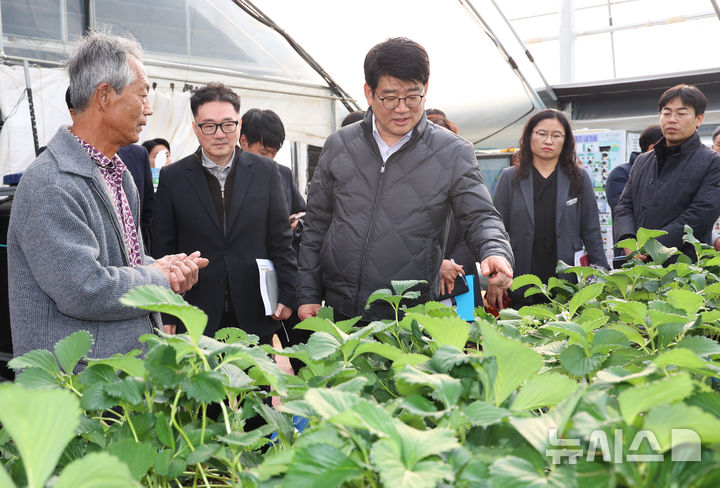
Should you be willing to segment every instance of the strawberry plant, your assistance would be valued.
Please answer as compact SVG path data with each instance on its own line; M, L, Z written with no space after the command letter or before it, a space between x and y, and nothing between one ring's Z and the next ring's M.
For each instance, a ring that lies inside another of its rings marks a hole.
M414 297L414 281L394 282L390 289L377 291L369 299L386 301L395 311L389 319L367 323L354 319L335 322L331 308L298 325L313 332L308 342L281 350L256 345L256 339L232 328L220 331L214 339L203 336L205 314L164 289L142 287L123 298L127 305L174 314L186 322L188 334L142 336L148 350L90 362L81 374L71 373L92 345L89 335L80 331L58 343L52 351L33 351L13 360L11 366L20 371L15 384L0 388L0 407L17 397L17 405L54 403L66 415L61 440L49 442L57 455L38 455L45 443L38 429L19 430L15 425L32 425L39 414L36 408L0 409L0 449L5 470L0 475L0 487L58 484L76 463L102 455L108 471L146 486L390 487L510 487L717 486L720 481L720 398L717 389L719 345L720 255L687 232L685 239L696 248L696 262L656 242L658 232L640 230L637 239L621 244L653 258L647 263L632 261L616 271L558 265L558 272L575 274L577 283L554 279L545 284L532 275L517 277L514 285L546 296L547 303L502 311L497 319L478 308L474 323L463 322L452 309L431 301L408 309L403 302ZM270 353L298 358L306 365L294 376L284 375L270 358ZM301 435L292 425L300 416L310 422ZM271 395L280 396L281 406L273 410L266 402ZM33 395L58 393L64 400L35 399Z

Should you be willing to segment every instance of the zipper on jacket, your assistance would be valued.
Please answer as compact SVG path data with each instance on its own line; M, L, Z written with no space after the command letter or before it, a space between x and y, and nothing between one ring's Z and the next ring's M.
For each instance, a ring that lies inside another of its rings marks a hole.
M103 204L110 215L110 219L112 223L114 229L119 241L123 256L125 260L126 265L130 266L130 260L127 251L123 235L121 231L118 227L113 216L115 214L115 210L109 208L107 203L105 199L100 192L96 187L94 182L92 182L91 186L93 190L98 196L103 203Z
M364 264L366 260L369 241L373 227L376 209L380 194L380 190L382 185L382 178L385 172L387 164L398 155L407 151L415 146L420 138L420 134L417 131L419 124L414 127L414 132L409 141L387 159L383 161L376 142L373 135L371 127L363 123L361 127L371 151L382 163L380 170L380 177L377 184L375 197L372 209L366 237L362 252L362 255L357 282L356 292L357 296L362 288L364 269ZM364 308L364 304L355 303L355 315L362 315L362 308Z
M226 210L225 197L224 199L225 192L224 190L225 184L221 184L221 204L223 215L223 234L227 239L227 220L228 216ZM226 182L224 183L227 183L227 179ZM219 179L218 182L219 184Z
M359 271L359 276L357 282L357 294L359 294L362 287L364 271L364 264L366 260L368 247L371 233L373 229L376 209L379 199L383 176L385 172L387 165L391 160L396 158L397 155L407 151L411 147L415 145L410 143L410 141L390 156L387 160L383 161L380 170L380 177L377 184L376 191L365 241L363 248L362 256ZM373 137L371 147L375 155L382 160L374 138ZM364 304L355 303L355 315L362 315L362 311Z

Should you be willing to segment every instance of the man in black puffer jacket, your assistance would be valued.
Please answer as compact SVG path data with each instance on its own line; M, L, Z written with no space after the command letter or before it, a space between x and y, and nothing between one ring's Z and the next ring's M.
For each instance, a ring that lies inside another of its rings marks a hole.
M421 290L423 299L436 298L440 288L440 268L447 239L449 213L451 208L464 233L465 240L491 282L506 289L512 282L512 251L501 219L482 180L471 143L427 121L424 111L424 100L429 77L429 62L425 48L407 38L394 38L374 46L365 58L365 94L370 107L364 119L341 129L327 139L310 187L304 233L300 251L297 293L300 319L315 316L323 299L341 318L362 315L367 321L387 316L378 304L365 311L366 300L374 290L389 287L391 280L426 280L429 284Z
M675 247L690 257L695 258L694 246L683 241L684 229L686 225L693 229L695 237L702 242L712 245L711 235L714 222L720 214L720 155L703 145L696 130L703 123L707 100L704 94L695 86L680 84L665 91L659 100L660 122L663 138L655 144L653 150L638 156L629 175L628 181L615 210L613 228L615 242L635 236L638 228L657 229L668 233L656 239L666 247ZM638 254L637 259L645 261L647 256ZM631 249L625 249L625 255L630 254Z

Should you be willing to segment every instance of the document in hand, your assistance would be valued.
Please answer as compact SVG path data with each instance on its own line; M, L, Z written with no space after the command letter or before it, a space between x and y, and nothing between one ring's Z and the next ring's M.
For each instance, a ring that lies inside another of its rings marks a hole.
M272 261L267 259L256 259L259 272L259 286L265 309L265 315L269 316L273 314L277 308L278 302L278 288L276 272Z

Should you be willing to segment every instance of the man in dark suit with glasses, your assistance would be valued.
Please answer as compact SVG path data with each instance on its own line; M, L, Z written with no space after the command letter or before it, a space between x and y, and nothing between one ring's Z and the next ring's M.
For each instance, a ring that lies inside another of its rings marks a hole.
M190 101L194 119L192 127L200 145L196 152L173 164L163 168L160 173L153 228L153 255L163 255L167 249L199 249L211 261L200 277L201 284L184 296L187 301L205 311L208 316L208 325L204 334L211 336L221 327L236 327L259 336L262 343L270 343L272 336L289 316L295 305L296 256L293 250L289 215L277 166L272 160L242 150L238 145L240 134L240 97L221 83L211 83L194 92ZM272 259L277 274L278 302L271 315L266 315L259 285L259 274L256 259Z

